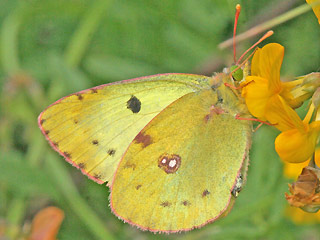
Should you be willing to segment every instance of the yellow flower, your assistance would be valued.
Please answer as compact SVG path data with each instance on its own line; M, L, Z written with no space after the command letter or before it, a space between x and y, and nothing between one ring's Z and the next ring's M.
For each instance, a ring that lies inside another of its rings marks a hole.
M242 96L244 97L249 110L252 115L263 121L267 121L283 132L276 138L275 147L277 152L282 160L295 163L303 162L310 158L314 151L318 138L320 130L320 121L316 121L309 123L314 110L314 104L311 108L303 122L293 108L299 107L306 99L310 98L319 85L319 77L317 73L310 74L290 82L280 82L280 70L284 53L284 48L279 44L275 43L271 43L256 51L252 60L251 75L246 77L245 81L241 83L242 89Z
M294 179L295 179L300 175L303 168L308 166L310 158L309 160L301 163L293 163L283 162L284 164L284 174L287 178ZM317 147L314 154L314 159L316 166L320 166L320 147Z
M303 168L308 166L309 161L304 161L306 162L298 163L294 163L282 162L284 163L284 167L283 172L286 177L292 179L296 179L300 174Z
M280 117L286 119L291 122L292 128L285 131L278 135L275 141L275 148L277 152L281 159L287 162L295 163L299 163L307 161L311 157L315 150L320 130L320 121L316 121L309 123L311 117L314 109L315 108L311 107L308 113L303 121L299 118L295 111L288 106L283 103L285 105L282 106L285 110Z
M311 159L311 158L307 161L300 163L293 163L283 162L284 164L284 174L287 178L294 179L295 179L300 175L303 168L308 166L309 162ZM319 167L320 165L320 147L317 147L314 154L314 159L315 165Z
M284 47L276 43L271 43L256 51L252 60L251 75L246 77L246 81L241 84L242 88L242 95L245 99L249 110L252 115L263 121L268 121L273 124L281 131L287 130L295 126L287 119L279 118L279 114L288 109L285 105L288 105L294 108L299 107L308 96L304 96L304 98L296 98L290 93L293 89L303 82L302 78L291 82L280 82L280 70L284 54Z
M319 4L312 7L313 10L315 14L318 19L319 25L320 23L320 1L318 0L307 0L305 1L309 4L315 3L313 2L318 2Z

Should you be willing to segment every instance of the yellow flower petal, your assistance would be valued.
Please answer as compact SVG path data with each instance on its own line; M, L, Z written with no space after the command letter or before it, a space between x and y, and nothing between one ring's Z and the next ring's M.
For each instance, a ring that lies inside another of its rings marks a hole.
M259 55L259 66L260 76L263 78L268 79L269 83L268 88L269 86L269 90L273 93L278 93L280 92L282 88L280 78L280 70L284 54L284 47L279 44L275 43L271 43L266 45L261 49L261 51Z
M310 131L316 132L319 132L320 130L320 121L315 121L313 123L312 121L309 125L310 129Z
M268 103L266 104L265 111L265 115L266 119L281 131L286 131L292 129L296 129L302 132L306 131L305 130L305 126L302 121L298 115L286 102L282 97L278 95L273 95L275 96L270 97Z
M308 166L309 162L309 158L308 161L307 161L300 163L293 163L283 162L284 164L284 176L286 176L288 178L296 179L301 173L302 169L307 166ZM320 166L320 149L318 146L315 151L315 156L314 160L317 166ZM320 221L320 218L319 219Z
M307 166L309 162L307 161L300 163L292 163L284 162L284 176L286 176L288 178L295 179L300 175L303 168Z
M280 80L280 70L283 58L284 52L284 48L279 44L275 43L271 43L256 51L252 60L251 72L251 76L247 77L245 82L241 85L243 86L242 95L245 99L249 110L252 115L258 118L263 121L267 120L266 111L266 107L272 96L277 95L282 91L282 84ZM290 94L289 97L292 98Z
M264 115L265 115L265 108L267 103L270 96L267 86L268 86L268 81L265 79L260 77L252 76L248 76L245 82L248 83L243 89L242 92L242 96L245 98L246 104L250 113L261 120L265 121L266 119Z
M317 5L312 7L314 13L318 19L319 25L320 23L320 5ZM318 0L306 0L307 3L310 4L317 1Z
M304 211L299 208L293 207L288 207L286 213L286 215L290 217L296 224L308 224L313 223L320 222L320 211L317 213L308 213Z
M255 52L251 62L251 75L254 76L261 76L260 71L260 56L261 50L262 49L258 48L257 49Z
M303 133L297 129L293 129L291 130L285 131L278 135L275 141L275 148L278 154L282 160L287 162L294 163L300 163L306 161L311 157L315 150L315 147L318 136L318 131L310 131Z

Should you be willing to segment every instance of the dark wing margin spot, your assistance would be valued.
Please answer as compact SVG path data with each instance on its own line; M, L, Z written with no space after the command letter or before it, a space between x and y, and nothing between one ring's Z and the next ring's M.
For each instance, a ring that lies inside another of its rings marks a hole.
M94 174L94 178L101 180L99 179L101 179L101 175L99 174Z
M141 101L136 97L132 95L130 99L127 102L127 108L131 110L134 113L138 113L141 109Z
M92 93L98 93L97 89L93 88L91 90Z
M83 100L83 96L80 94L76 94L79 100Z
M79 163L78 165L80 169L81 169L85 168L85 164L83 163Z
M48 130L46 130L45 133L47 135L51 132Z
M40 125L41 125L47 120L45 119L41 119L40 121Z
M60 145L56 142L52 142L52 144L56 147L58 147Z
M98 140L94 140L93 139L92 144L97 145L99 144Z
M141 188L142 185L140 184L136 186L136 188L137 190Z
M70 159L71 159L71 154L67 152L63 152L64 156Z

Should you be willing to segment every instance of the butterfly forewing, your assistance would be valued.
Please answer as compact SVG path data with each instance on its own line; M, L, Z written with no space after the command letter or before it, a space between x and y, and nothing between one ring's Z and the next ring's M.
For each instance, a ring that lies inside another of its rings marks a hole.
M81 171L97 182L102 183L111 179L122 156L130 143L143 127L149 122L162 110L172 102L184 95L198 90L207 87L207 77L197 75L181 74L163 74L101 86L86 90L63 98L50 106L43 112L39 115L39 124L43 133L50 142L54 149L62 155L70 162L81 169Z

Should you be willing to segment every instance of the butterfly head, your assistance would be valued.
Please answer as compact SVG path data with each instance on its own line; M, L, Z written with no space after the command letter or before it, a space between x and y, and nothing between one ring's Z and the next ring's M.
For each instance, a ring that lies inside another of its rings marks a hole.
M222 73L218 73L213 76L210 80L209 84L210 84L212 90L216 93L217 97L217 101L216 105L221 107L231 113L234 110L245 109L245 107L240 107L240 105L245 105L243 100L241 96L241 91L238 86L240 81L243 80L243 76L245 75L245 71L240 68L238 69L239 71L235 77L232 73L232 70L228 68L225 68ZM242 74L242 79L238 80ZM246 112L245 110L242 111Z

